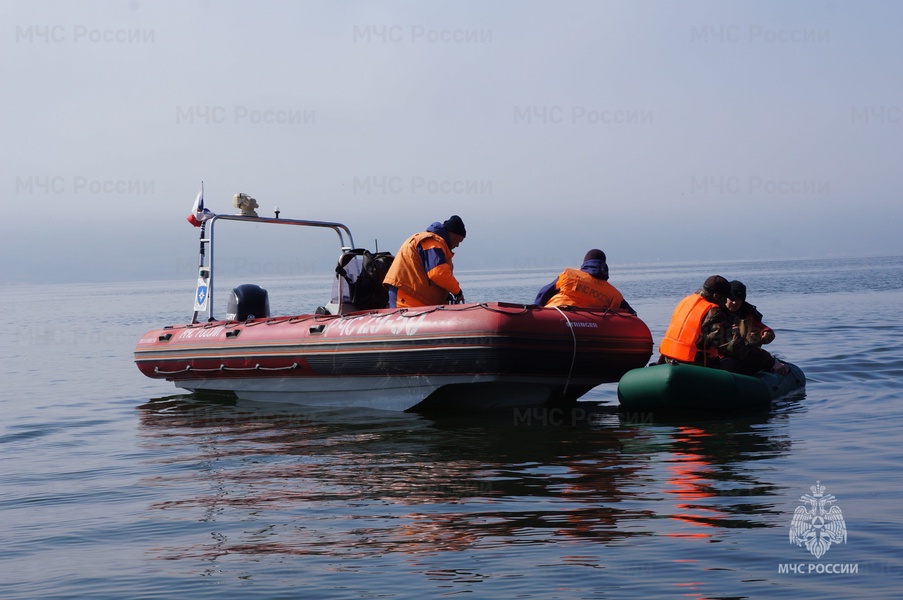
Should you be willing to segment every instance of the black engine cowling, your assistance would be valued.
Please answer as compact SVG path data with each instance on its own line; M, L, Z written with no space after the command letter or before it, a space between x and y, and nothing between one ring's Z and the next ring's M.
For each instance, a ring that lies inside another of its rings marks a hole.
M256 318L264 318L270 316L268 296L267 290L255 284L243 284L233 289L228 301L226 319L240 321Z

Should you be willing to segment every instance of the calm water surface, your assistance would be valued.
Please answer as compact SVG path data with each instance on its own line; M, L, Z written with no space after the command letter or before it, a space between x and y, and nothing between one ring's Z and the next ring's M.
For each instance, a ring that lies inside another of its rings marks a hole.
M0 487L0 578L3 598L417 598L469 596L477 598L826 598L897 597L903 576L900 466L903 462L903 257L612 267L612 279L660 340L675 304L713 272L742 279L778 337L769 349L802 367L808 378L806 393L781 402L768 412L741 416L656 420L655 415L619 414L614 383L597 387L576 410L526 410L475 416L432 416L204 400L142 377L131 361L134 344L145 330L190 318L193 282L3 287L0 295L7 330L0 343L3 370ZM847 529L847 542L833 544L820 558L788 541L792 514L818 480L835 498ZM532 271L461 274L468 300L530 301L555 272ZM320 279L266 280L274 311L313 309L329 292Z

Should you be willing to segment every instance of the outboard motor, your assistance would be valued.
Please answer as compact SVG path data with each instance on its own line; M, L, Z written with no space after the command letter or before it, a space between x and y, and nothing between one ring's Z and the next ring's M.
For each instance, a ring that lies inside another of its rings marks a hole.
M264 318L270 316L268 296L267 290L255 284L242 284L232 290L227 307L226 319L240 321L256 318Z

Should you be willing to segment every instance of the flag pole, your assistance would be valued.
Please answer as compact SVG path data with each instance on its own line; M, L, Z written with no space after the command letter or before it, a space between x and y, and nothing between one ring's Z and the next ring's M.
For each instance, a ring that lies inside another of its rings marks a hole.
M198 267L198 276L194 307L194 311L192 319L192 324L198 323L198 314L207 304L207 297L209 293L208 283L209 277L209 269L205 269L206 219L203 219L200 224L199 252ZM201 201L203 201L204 188L202 180L200 195Z

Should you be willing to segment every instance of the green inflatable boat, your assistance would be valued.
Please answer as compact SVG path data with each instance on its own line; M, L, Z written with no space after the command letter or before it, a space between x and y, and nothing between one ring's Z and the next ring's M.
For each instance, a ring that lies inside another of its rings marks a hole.
M805 377L801 369L795 365L783 361L790 369L787 375L782 375L772 372L760 372L753 376L741 375L718 369L685 364L673 365L665 364L648 366L631 370L624 374L618 384L617 393L621 408L629 410L649 410L726 412L766 408L775 400L805 387Z

